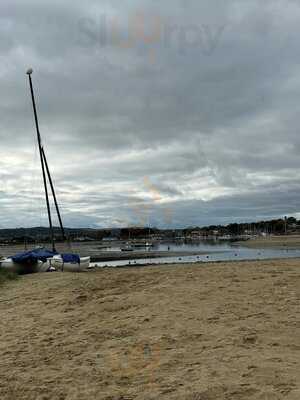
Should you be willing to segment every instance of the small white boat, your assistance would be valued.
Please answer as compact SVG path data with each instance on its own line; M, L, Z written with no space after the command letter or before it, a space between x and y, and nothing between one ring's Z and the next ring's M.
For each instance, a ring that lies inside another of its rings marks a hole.
M154 245L151 241L141 240L137 240L132 242L132 246L135 248L149 248L154 246Z

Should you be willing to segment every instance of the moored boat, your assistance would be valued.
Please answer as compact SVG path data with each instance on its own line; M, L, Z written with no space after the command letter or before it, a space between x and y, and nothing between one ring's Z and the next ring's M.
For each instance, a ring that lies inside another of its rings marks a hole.
M153 242L144 240L137 240L132 242L132 246L135 248L149 248L154 246Z
M121 247L121 251L126 252L130 252L134 251L134 247L129 243L126 243L126 245Z

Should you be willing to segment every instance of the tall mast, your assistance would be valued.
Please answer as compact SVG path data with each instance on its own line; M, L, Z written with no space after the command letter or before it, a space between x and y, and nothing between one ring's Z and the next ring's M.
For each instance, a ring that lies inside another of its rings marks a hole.
M51 214L49 199L48 192L46 177L44 161L41 141L41 137L40 133L38 120L35 100L33 87L31 75L32 75L33 71L34 70L30 69L27 72L29 79L30 88L33 108L36 128L38 142L40 158L41 165L42 171L43 179L47 209L49 224L51 238L52 246L53 251L55 251L55 245L53 228Z
M45 153L44 149L42 146L42 151L43 159L45 164L46 170L50 185L54 201L58 218L62 234L63 241L64 240L66 240L66 236L62 221L62 220L58 204L54 187L51 176L50 171L48 165L47 159Z

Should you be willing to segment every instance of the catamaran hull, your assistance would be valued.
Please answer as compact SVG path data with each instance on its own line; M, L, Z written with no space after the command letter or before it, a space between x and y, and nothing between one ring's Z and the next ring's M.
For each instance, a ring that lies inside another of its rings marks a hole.
M0 268L5 269L5 270L19 274L28 274L40 272L60 271L71 272L82 272L88 269L90 265L90 257L84 257L80 259L80 263L64 263L61 258L52 258L47 260L47 262L43 262L39 261L38 263L30 265L23 265L15 263L12 259L5 259L0 262Z
M51 267L55 269L56 270L68 272L82 272L88 269L90 265L90 257L81 257L80 259L80 263L73 263L63 262L62 258L58 256L57 258L56 256L48 260L49 265L48 268Z
M4 260L0 262L0 267L5 270L16 273L21 275L24 274L29 274L39 272L42 263L38 263L27 265L23 265L16 263L11 259L4 259Z

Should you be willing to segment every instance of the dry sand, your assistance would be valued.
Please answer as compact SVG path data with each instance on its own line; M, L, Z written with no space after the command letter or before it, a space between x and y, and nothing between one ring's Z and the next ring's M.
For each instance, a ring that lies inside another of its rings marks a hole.
M265 248L291 249L300 249L300 235L289 235L285 236L272 236L263 238L261 237L237 243L245 247L264 249Z
M275 400L279 399L300 400L300 334L299 330L300 280L300 260L271 261L183 266L150 267L141 269L113 269L80 274L57 273L26 276L0 289L0 315L1 319L0 338L0 400L12 399L75 400L95 399L118 400L142 399L233 400Z

